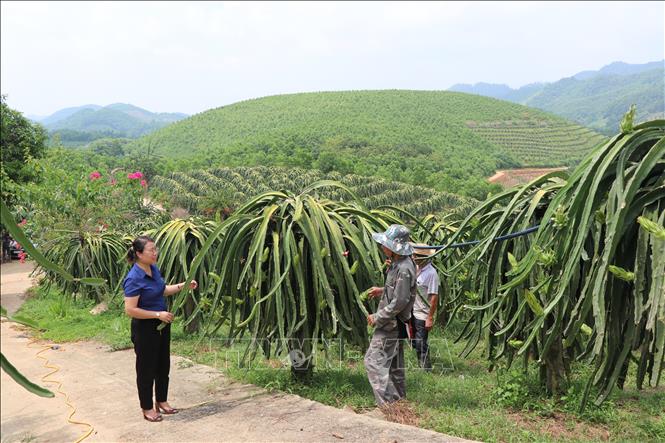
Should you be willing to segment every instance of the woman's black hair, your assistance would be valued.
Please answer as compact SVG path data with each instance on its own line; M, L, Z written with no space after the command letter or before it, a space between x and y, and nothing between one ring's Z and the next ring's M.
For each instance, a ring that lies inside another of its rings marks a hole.
M134 263L136 261L137 257L136 253L139 252L143 253L145 245L149 243L156 243L151 237L147 236L139 236L132 242L132 246L128 250L127 255L127 259L130 263Z

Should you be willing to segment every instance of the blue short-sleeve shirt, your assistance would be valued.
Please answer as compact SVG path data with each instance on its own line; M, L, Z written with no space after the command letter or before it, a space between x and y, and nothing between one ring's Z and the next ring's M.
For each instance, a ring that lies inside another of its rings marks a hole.
M164 292L166 285L157 266L153 264L151 267L152 277L146 274L147 273L136 264L134 264L123 281L123 285L125 297L132 297L139 296L138 307L150 311L163 311L167 310L166 300L164 296Z

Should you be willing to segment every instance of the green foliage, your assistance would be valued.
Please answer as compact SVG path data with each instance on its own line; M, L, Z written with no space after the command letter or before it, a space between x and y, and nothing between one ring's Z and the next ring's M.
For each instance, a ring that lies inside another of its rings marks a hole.
M28 379L9 362L3 354L0 354L1 368L6 373L16 382L27 390L32 393L42 397L50 398L54 397L53 392L33 383Z
M535 137L543 131L538 124L563 125L563 120L539 111L510 103L464 94L448 92L390 90L313 93L276 96L242 102L205 112L171 125L132 143L129 150L140 150L152 145L166 157L189 158L203 155L216 165L235 166L294 166L368 176L378 176L387 180L431 187L441 191L457 193L483 199L492 188L484 180L497 170L527 164L526 159L514 157L502 147L492 144L469 127L475 123L513 121L517 123L535 122L530 131ZM548 157L553 164L559 165L567 161L569 152L564 152L556 158ZM590 150L593 142L576 145L578 151ZM540 146L554 149L558 142L555 138L549 146L544 141Z
M1 220L2 224L16 241L20 243L27 253L45 270L52 273L67 282L75 282L87 285L97 286L103 284L103 280L95 277L74 277L57 263L55 263L44 256L40 250L36 248L16 223L14 218L7 207L5 206L4 202L0 201L1 215Z
M665 106L665 92L663 85L665 72L662 67L631 75L604 75L582 80L567 78L546 86L538 93L521 103L560 115L607 135L612 135L618 131L621 118L631 104L636 104L638 111L635 117L636 123L663 117Z
M148 190L141 183L142 178L129 178L127 168L110 168L116 162L111 158L109 162L104 161L109 157L101 157L83 152L52 148L47 151L47 156L36 164L40 171L40 182L32 182L24 185L17 191L17 205L12 209L24 208L23 218L27 219L27 229L34 230L40 243L54 238L58 230L85 232L99 232L109 229L129 233L151 228L163 222L162 216L143 202ZM136 169L128 171L134 173Z
M335 172L325 173L315 170L256 166L258 167L215 168L207 170L198 170L187 173L175 172L168 177L158 176L152 182L151 190L160 200L168 202L173 206L177 206L209 216L221 212L224 217L240 203L261 193L273 190L282 190L298 193L311 184L323 180L335 180L349 188L370 209L386 206L398 206L417 216L423 216L438 212L452 213L462 217L477 204L476 200L420 186L414 186L382 179L350 175L342 175ZM348 195L344 190L334 187L317 189L318 194L332 200L348 200Z
M47 128L53 133L59 132L71 138L78 133L83 133L113 135L121 137L136 138L160 128L168 124L186 117L185 114L153 113L131 105L121 104L114 104L102 108L94 109L90 108L82 109L64 118L52 123L46 123ZM84 136L79 135L79 139Z
M176 219L168 222L156 229L145 232L154 239L160 251L158 265L168 284L173 284L184 281L188 275L190 279L196 279L200 289L195 290L192 294L188 294L183 307L183 317L190 326L186 331L191 332L198 331L200 317L204 315L210 319L215 317L218 313L203 299L216 289L216 282L210 273L218 270L215 256L210 254L203 257L203 263L195 274L190 275L190 268L191 264L205 243L208 237L218 226L216 222L193 219L187 220Z
M630 65L623 67L618 63L614 63L596 72L586 72L551 83L537 83L524 86L517 90L511 90L507 85L491 85L480 83L476 85L454 85L451 90L492 97L544 110L585 126L608 136L615 134L619 128L619 123L626 110L634 103L639 111L635 116L635 123L656 119L664 117L665 103L664 74L663 61L638 66ZM566 139L563 131L557 134L559 138ZM578 133L578 138L584 134Z
M95 301L91 299L74 299L68 294L52 286L41 285L32 289L32 296L28 298L19 311L21 315L34 319L40 326L39 337L46 340L51 340L58 343L91 339L95 339L110 345L114 349L126 349L132 346L129 333L130 319L124 312L124 303L122 298L108 300L108 310L97 315L92 315L90 311L95 305Z
M106 156L117 157L121 157L125 154L124 150L124 146L128 144L132 140L125 138L102 138L94 141L87 147L93 152L100 155Z
M527 410L533 405L532 398L537 395L542 393L542 388L536 379L535 384L533 377L530 377L528 372L521 370L512 368L508 369L497 369L497 383L493 394L494 398L500 406L508 407L519 410L522 409Z
M665 292L665 242L654 233L639 226L638 216L662 226L665 216L665 121L658 120L635 126L630 133L620 134L588 155L569 177L564 173L550 173L522 187L506 191L491 198L470 214L450 241L464 233L483 240L470 250L464 261L452 267L450 274L453 281L458 271L471 274L457 293L457 309L467 308L471 313L461 337L467 338L466 354L477 345L482 334L489 333L488 354L492 362L504 357L509 364L520 356L526 364L531 355L543 363L548 385L555 392L563 389L564 359L585 358L595 363L581 405L583 409L593 386L597 405L601 404L625 375L634 350L637 354L638 367L636 381L639 389L646 380L652 387L658 384L664 362L665 334L665 306L660 300ZM491 241L497 236L535 225L541 225L537 233L503 242ZM473 304L463 298L463 290L477 291L480 296ZM510 340L521 340L523 345L515 352ZM518 262L509 263L508 251Z
M1 162L0 167L1 171L2 199L6 204L11 203L15 195L17 186L36 178L37 173L30 160L43 156L47 137L45 130L39 124L34 124L24 117L21 113L10 108L6 102L6 98L3 94L0 98L0 142Z
M79 131L68 129L60 129L58 130L50 131L49 136L50 140L49 145L55 147L63 146L70 147L81 147L90 145L94 141L101 139L124 139L124 135L111 130L91 131Z
M99 300L116 293L127 266L125 255L133 234L160 225L168 216L145 204L146 189L141 183L141 179L120 170L92 170L91 163L102 165L104 157L96 156L89 157L85 152L75 152L67 150L49 149L46 157L35 163L40 171L40 182L23 184L17 193L17 204L13 206L9 217L15 225L18 220L25 219L25 231L44 253L45 259L57 267L44 266L38 259L39 251L26 251L44 269L49 280L69 294ZM80 284L80 280L92 277L102 278L107 282L101 286L91 287ZM24 242L15 237L25 247Z
M247 351L261 345L266 356L271 356L271 346L275 345L275 353L301 352L305 360L311 356L313 342L337 336L356 344L367 344L366 308L360 298L360 290L379 283L382 260L371 233L384 230L391 222L400 222L389 214L378 211L369 211L355 203L344 203L316 198L312 191L323 186L344 186L331 182L319 182L297 194L274 191L262 194L247 202L210 234L189 268L187 280L193 277L206 262L215 264L215 272L219 280L211 301L211 310L221 315L204 318L205 330L212 333L228 321L230 338L249 330L253 341ZM181 294L175 302L176 309L183 307L187 295ZM302 361L293 365L307 371L311 369ZM357 262L361 263L352 274L351 267Z
M125 259L127 251L131 245L132 238L112 231L103 230L98 232L74 231L57 231L58 236L44 244L45 257L52 262L59 264L77 279L89 277L104 278L105 285L92 287L80 284L77 280L72 281L63 278L58 274L45 269L47 279L54 282L67 294L78 294L83 297L100 301L110 294L117 294L123 279L129 269Z
M576 364L572 371L576 374L572 382L563 395L558 398L551 398L543 387L539 380L537 365L530 364L527 369L505 368L498 368L496 372L497 383L493 391L493 398L500 406L509 408L516 411L533 412L543 417L550 417L557 413L565 413L591 423L611 423L618 420L617 407L613 399L607 401L600 405L594 405L587 408L583 411L579 411L579 405L585 394L586 389L584 381L590 374L590 367L585 364Z
M501 147L515 158L521 159L524 166L556 166L565 165L570 166L576 164L595 146L606 141L604 137L589 129L567 121L537 120L525 120L518 121L496 121L471 124L470 128L477 134L494 145Z

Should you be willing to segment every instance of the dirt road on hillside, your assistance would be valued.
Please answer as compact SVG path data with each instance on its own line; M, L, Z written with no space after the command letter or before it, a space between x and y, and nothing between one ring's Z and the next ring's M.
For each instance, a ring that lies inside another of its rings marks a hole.
M73 420L89 423L95 430L85 441L110 442L205 442L209 441L378 442L410 441L427 442L461 442L465 440L409 426L391 423L328 406L293 395L268 392L254 386L232 382L214 368L196 364L181 357L172 357L169 402L182 410L178 415L165 416L162 423L150 423L142 419L135 384L134 355L132 350L111 352L107 346L95 342L61 343L31 343L29 331L3 320L1 327L2 353L32 381L54 390L58 385L43 382L42 377L51 372L36 355L40 351L59 371L48 378L62 383L61 388L69 397L76 410ZM67 423L71 411L62 394L48 400L31 394L15 383L3 372L1 377L1 426L2 442L58 442L75 441L88 431L89 426ZM33 269L27 264L12 263L2 266L1 303L16 310L22 302L22 294L31 284L28 274Z

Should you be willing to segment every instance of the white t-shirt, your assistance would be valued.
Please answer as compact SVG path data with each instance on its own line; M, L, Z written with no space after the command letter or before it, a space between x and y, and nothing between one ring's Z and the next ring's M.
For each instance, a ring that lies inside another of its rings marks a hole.
M427 319L430 311L430 295L438 295L440 282L438 274L432 263L429 263L419 270L417 278L417 292L413 307L413 314L416 319L424 321Z

